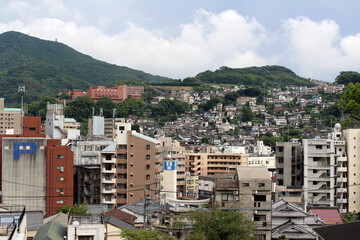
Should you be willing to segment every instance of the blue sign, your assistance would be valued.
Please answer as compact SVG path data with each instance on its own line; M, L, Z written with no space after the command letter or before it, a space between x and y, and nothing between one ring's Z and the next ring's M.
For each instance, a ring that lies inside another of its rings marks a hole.
M177 170L177 161L164 161L164 170Z
M20 154L25 153L36 153L37 149L37 147L36 143L30 142L14 142L13 149L13 159L18 159L20 158ZM19 148L22 147L22 149Z

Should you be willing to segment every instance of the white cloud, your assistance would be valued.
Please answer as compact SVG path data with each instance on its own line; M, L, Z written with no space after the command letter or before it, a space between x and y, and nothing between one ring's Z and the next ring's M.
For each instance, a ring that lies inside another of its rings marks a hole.
M286 33L288 34L289 44L287 55L295 68L299 69L299 74L305 76L329 81L333 81L337 74L342 70L359 69L360 59L359 55L360 51L360 35L346 37L342 38L339 33L340 29L337 23L331 20L324 20L320 22L316 22L306 17L300 17L302 18L290 19L284 24Z
M0 32L12 30L18 31L49 40L57 39L83 53L88 54L98 59L117 64L122 65L152 73L177 78L191 76L208 69L214 70L221 66L227 65L235 67L241 67L253 65L262 65L268 63L266 59L257 55L256 50L258 46L266 41L266 33L262 25L254 19L246 19L235 11L231 10L216 14L199 9L193 22L181 25L181 32L179 36L171 38L165 37L157 30L153 32L129 22L125 30L113 35L107 35L98 28L91 26L81 26L71 22L67 22L54 18L47 18L35 19L25 22L19 21L4 23L0 23ZM99 24L106 24L107 19L100 20Z

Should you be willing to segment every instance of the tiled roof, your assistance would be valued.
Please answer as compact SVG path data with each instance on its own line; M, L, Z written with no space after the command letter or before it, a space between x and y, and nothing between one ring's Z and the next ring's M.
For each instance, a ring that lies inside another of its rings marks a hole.
M337 209L311 209L310 212L317 215L322 219L324 220L326 224L336 224L343 223L343 222L341 218Z
M354 221L356 222L351 222L340 224L333 225L329 225L325 227L314 228L313 230L317 233L323 238L321 239L331 240L360 239L360 221Z
M130 224L134 224L136 217L128 213L118 209L113 209L105 213L104 216L106 217L111 216L115 217L121 220Z
M104 221L105 223L109 223L117 227L124 229L128 229L137 230L137 228L130 224L111 215L106 217L105 216Z
M63 237L67 235L67 228L58 223L54 221L50 221L52 222L49 222L45 225L40 228L37 232L34 238L34 240L42 240L46 239L57 240L62 240L65 238Z

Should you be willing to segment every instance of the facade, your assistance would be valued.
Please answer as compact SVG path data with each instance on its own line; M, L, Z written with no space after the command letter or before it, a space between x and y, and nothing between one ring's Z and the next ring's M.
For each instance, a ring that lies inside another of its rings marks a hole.
M114 142L109 140L99 141L90 141L78 140L72 142L71 149L74 153L74 199L75 203L100 204L100 178L101 156L101 151L113 143Z
M255 233L259 236L259 239L270 240L271 238L271 180L269 172L265 166L238 166L235 175L226 175L220 178L215 179L215 203L224 208L237 209L242 212L250 219L255 222L256 229Z
M360 129L346 129L345 132L346 145L346 149L348 160L348 200L349 200L348 204L349 212L356 212L356 213L360 211L360 203L359 199L360 191L360 173L359 169L360 163Z
M176 160L177 162L177 174L176 172L177 180L177 197L182 197L185 193L185 156L184 151L185 153L185 147L180 146L179 142L169 137L162 137L157 139L162 142L161 143L163 149L162 156L164 158L168 156L166 155L171 155L172 160Z
M284 198L292 202L303 205L303 166L302 151L302 147L300 142L276 142L276 197L280 199Z
M58 94L65 93L70 94L71 100L75 100L78 97L86 95L90 97L94 102L96 102L101 98L107 96L105 97L110 97L115 102L122 102L128 98L129 97L140 99L141 99L141 94L144 93L144 87L142 86L133 86L122 85L118 86L115 86L107 88L104 86L97 86L91 87L86 91L75 89L71 91L70 90L66 91L61 90Z
M192 175L188 173L185 173L185 195L188 197L193 198L197 198L198 194L199 180L199 176L197 175Z
M214 197L215 179L215 177L205 176L199 176L198 183L198 198L201 199L213 199Z
M330 134L329 139L303 139L304 159L304 201L306 207L326 206L329 207L338 207L340 212L343 213L347 212L348 206L347 185L347 160L345 148L345 141L342 133L340 124L336 124L333 132Z
M60 140L47 139L44 135L37 135L40 131L40 117L24 117L24 131L23 135L0 135L1 161L1 181L2 203L7 204L23 205L28 210L39 210L45 212L48 216L54 214L56 210L63 206L73 202L73 154L68 146L60 146Z
M236 173L236 166L248 166L248 160L249 154L242 154L220 153L186 153L185 156L185 165L186 171L191 173L191 175L195 175L210 176L214 175L218 173Z
M109 205L109 208L114 208L125 204L132 203L144 198L144 193L154 199L158 199L161 167L162 159L161 153L162 151L161 142L157 140L131 130L131 124L127 123L116 123L116 141L101 152L101 203Z
M4 105L4 98L0 98L0 134L5 134L10 131L13 134L21 134L21 109L17 108L5 108Z

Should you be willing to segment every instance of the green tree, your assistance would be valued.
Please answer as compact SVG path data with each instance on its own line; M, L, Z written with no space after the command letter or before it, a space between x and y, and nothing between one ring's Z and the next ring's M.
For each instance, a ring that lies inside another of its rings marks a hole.
M103 116L106 118L112 118L113 116L113 109L115 108L115 104L114 104L112 99L110 97L106 96L105 96L101 98L95 103L95 110L98 114L100 110L101 107L103 110Z
M92 115L92 107L95 105L93 101L89 96L85 95L77 98L73 101L68 103L66 107L66 116L69 117L74 118L79 122L86 122Z
M46 116L46 111L47 103L53 104L57 103L56 99L51 97L46 97L41 100L37 101L35 101L27 105L28 109L28 115L31 116L41 116L42 120L45 120Z
M83 203L80 205L75 204L72 206L69 204L66 205L61 207L61 208L57 210L57 212L61 212L65 214L69 213L69 212L74 215L87 215L88 208L87 204Z
M354 84L350 83L344 92L343 96L340 101L339 106L341 109L346 111L346 112L351 114L355 116L360 116L360 83L358 83Z
M189 217L193 220L194 231L190 239L222 240L239 239L247 240L254 239L254 233L253 235L254 226L253 222L248 219L241 213L234 211L223 211L218 208L213 208L208 210L199 210L193 211L189 213Z
M352 213L348 213L345 217L345 221L349 222L356 221L356 218L354 214Z
M169 236L158 232L157 231L143 230L136 230L136 231L128 229L122 229L121 236L122 237L126 240L159 240L176 239L174 238Z
M283 235L279 237L278 240L288 240L285 235Z
M360 73L352 71L343 71L336 77L335 82L338 84L344 84L346 85L350 83L360 83Z
M251 110L248 106L244 105L242 110L242 114L241 119L243 122L247 122L252 120L253 118L253 114Z
M269 146L273 149L275 149L276 143L276 142L280 142L281 140L281 139L275 136L270 136L266 137L262 139L264 143L264 145Z
M72 97L67 93L62 93L59 95L59 99L66 100L68 100Z

